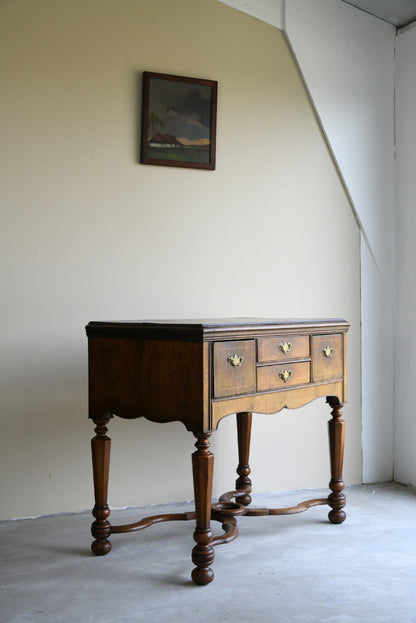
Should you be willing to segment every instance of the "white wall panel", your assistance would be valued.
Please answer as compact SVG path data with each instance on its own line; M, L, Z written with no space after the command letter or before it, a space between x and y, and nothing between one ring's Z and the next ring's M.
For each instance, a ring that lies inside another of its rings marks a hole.
M283 20L284 0L219 0L219 1L254 17L270 24L280 29L283 29Z
M393 27L338 0L286 0L286 29L288 37L338 166L347 188L362 229L362 312L363 380L362 395L363 417L363 476L365 481L390 479L392 473L393 369L392 357L379 357L379 339L391 345L394 307L395 272L394 159L394 50L395 31Z
M363 481L368 482L388 481L392 479L394 426L393 417L393 393L394 389L392 363L394 348L393 317L389 300L373 257L366 242L362 236L361 247L361 276L362 282L361 299L363 319L362 340L362 396L363 406L362 433L363 455ZM349 417L354 418L355 414L349 412Z
M397 299L396 350L395 368L396 373L395 428L395 479L414 486L416 482L416 419L414 415L414 398L413 389L416 377L416 334L415 330L416 286L415 274L416 270L416 183L415 168L416 158L416 126L415 122L416 98L416 27L414 26L398 34L396 50L397 76L396 80L397 184Z

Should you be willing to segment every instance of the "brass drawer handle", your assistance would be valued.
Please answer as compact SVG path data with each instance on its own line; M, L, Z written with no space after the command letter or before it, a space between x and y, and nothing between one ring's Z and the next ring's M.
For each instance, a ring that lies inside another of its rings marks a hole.
M286 355L291 349L292 348L292 344L289 342L284 342L279 345L279 349Z
M235 353L234 355L228 357L227 360L232 366L237 367L241 365L243 361L244 358Z
M285 383L290 379L292 375L292 371L290 370L284 370L280 372L279 371L279 376L284 382Z
M330 346L329 345L322 349L322 351L327 358L332 357L334 353L334 349Z

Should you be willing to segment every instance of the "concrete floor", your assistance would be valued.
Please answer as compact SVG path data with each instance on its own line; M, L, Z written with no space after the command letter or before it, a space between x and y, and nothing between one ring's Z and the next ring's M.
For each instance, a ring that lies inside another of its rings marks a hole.
M236 541L215 548L215 581L206 587L197 587L190 581L193 522L172 522L155 525L139 533L112 535L113 549L106 557L95 557L90 552L90 513L51 516L0 523L0 623L52 622L101 623L213 622L223 620L228 621L274 623L297 622L308 623L409 623L416 622L416 491L396 484L347 487L347 521L341 525L330 524L326 519L327 508L319 506L295 516L239 518L240 534ZM304 499L326 496L326 489L282 494L254 495L254 506L290 506ZM112 523L127 523L152 514L190 510L190 504L112 511ZM215 532L221 533L220 525L213 521Z

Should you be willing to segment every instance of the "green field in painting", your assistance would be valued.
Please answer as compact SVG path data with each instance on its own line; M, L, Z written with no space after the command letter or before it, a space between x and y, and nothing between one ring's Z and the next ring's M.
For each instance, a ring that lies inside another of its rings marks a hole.
M148 158L173 161L209 164L209 146L201 147L187 147L165 148L150 147L149 145L147 152Z

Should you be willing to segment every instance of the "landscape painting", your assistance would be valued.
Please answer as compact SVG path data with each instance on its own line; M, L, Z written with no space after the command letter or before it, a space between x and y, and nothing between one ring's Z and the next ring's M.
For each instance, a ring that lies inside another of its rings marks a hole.
M143 79L141 152L141 163L148 164L206 169L215 169L217 82L208 80L148 72L144 72Z

